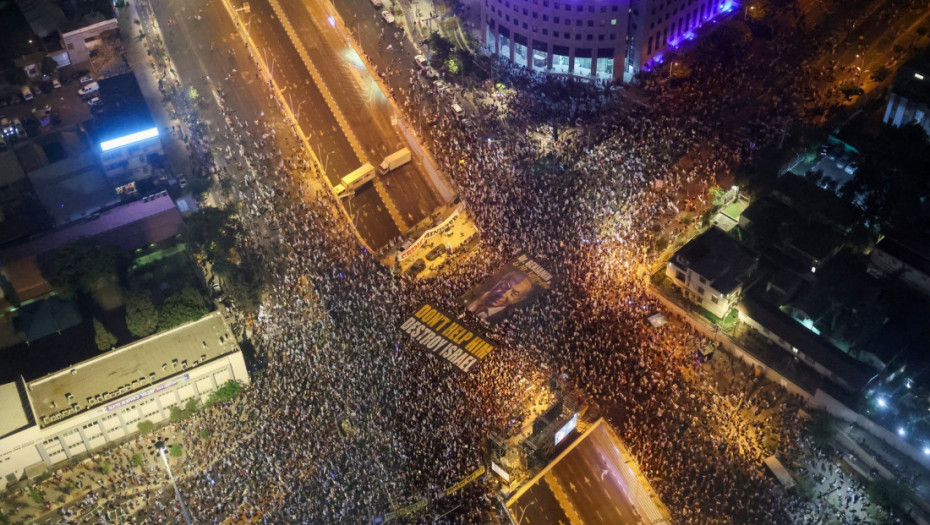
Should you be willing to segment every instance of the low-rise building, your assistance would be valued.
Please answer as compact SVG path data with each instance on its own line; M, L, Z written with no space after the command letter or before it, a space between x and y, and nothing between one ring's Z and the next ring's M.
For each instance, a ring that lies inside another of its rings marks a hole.
M898 127L917 122L930 135L930 61L924 58L917 58L901 67L897 74L888 100L883 118L885 123Z
M0 490L26 477L35 476L69 460L82 457L137 432L140 421L161 422L169 419L171 407L183 405L191 400L204 401L227 381L250 382L245 362L236 340L221 313L213 312L199 320L151 336L40 378L0 385Z
M868 273L877 278L887 278L896 279L912 290L930 297L930 240L913 238L907 240L891 237L885 237L875 246L870 255L869 260Z
M675 253L666 268L666 275L674 284L680 288L686 298L720 318L724 318L736 306L743 288L749 283L753 273L758 265L758 255L719 228L713 227L693 239Z
M827 379L848 391L859 392L876 372L871 367L849 356L775 306L756 299L749 294L741 300L738 306L738 319L755 330L758 334L782 348Z
M138 83L132 72L98 80L99 89L97 95L101 102L95 118L85 123L85 127L97 151L107 178L119 192L121 187L153 177L152 161L164 155L158 129L154 122Z

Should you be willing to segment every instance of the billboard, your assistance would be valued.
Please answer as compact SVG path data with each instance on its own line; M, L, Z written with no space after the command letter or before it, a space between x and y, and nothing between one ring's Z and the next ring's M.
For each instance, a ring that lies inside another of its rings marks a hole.
M465 327L440 310L426 303L402 324L401 330L408 334L420 347L433 353L447 360L465 373L494 349L493 345L486 340L485 336Z
M555 436L555 447L561 442L577 427L578 415L579 414L575 413L572 418L556 431Z
M520 255L466 294L462 299L467 310L475 316L492 324L500 322L516 309L528 305L551 287L552 275L535 261L526 255Z

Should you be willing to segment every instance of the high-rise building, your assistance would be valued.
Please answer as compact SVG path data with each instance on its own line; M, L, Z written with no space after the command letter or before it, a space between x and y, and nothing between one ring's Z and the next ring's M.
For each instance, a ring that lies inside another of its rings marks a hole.
M733 0L482 0L483 42L487 53L501 57L519 66L545 73L603 80L622 79L629 82L635 72L661 62L664 54L696 36L700 27L732 11L736 5Z

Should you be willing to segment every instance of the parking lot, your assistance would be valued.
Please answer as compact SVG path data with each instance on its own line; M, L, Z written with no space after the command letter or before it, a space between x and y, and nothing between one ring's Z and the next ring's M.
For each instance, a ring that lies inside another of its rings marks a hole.
M43 93L36 88L32 90L34 96L33 100L0 107L0 116L12 120L17 118L25 125L26 121L34 116L38 119L45 115L45 111L40 109L48 105L52 114L57 113L58 120L49 119L47 125L39 127L39 134L45 134L71 127L92 117L88 104L77 94L81 86L79 79L71 80L71 74L88 68L79 66L68 66L57 71L62 80L62 87L53 89L50 93Z

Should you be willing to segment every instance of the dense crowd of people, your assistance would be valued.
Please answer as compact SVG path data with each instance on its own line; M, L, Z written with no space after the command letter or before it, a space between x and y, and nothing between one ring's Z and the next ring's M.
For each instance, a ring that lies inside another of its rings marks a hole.
M425 498L430 502L426 514L439 523L488 523L500 511L487 483L473 483L450 497L444 491L483 463L488 435L512 432L527 422L528 406L552 377L614 423L678 523L817 523L827 513L846 523L863 523L877 515L852 488L845 497L848 514L820 499L811 502L782 490L763 470L762 459L773 453L822 473L821 454L802 433L798 398L755 377L752 370L734 363L725 385L707 376L695 352L707 342L683 321L668 313L669 325L655 329L645 319L663 308L645 289L660 237L680 233L679 210L702 210L706 191L759 148L777 145L809 99L786 83L759 84L758 78L801 75L794 65L776 60L805 42L788 32L774 36L774 46L751 50L729 63L692 64L689 84L663 82L659 73L645 75L640 85L650 104L627 101L622 90L545 78L502 64L493 75L508 87L505 95L492 83L468 88L480 111L474 126L464 125L453 114L443 114L422 136L456 186L482 236L478 253L452 261L438 278L412 279L387 268L357 243L329 195L306 172L303 157L283 153L266 123L241 122L233 115L217 135L242 147L222 152L240 212L242 248L256 253L272 284L258 314L235 316L251 334L261 368L242 397L198 414L177 428L186 449L204 461L182 466L178 475L191 512L200 523L364 523ZM405 339L398 327L413 310L427 302L456 313L463 310L458 298L518 253L531 254L557 278L549 293L498 325L482 327L499 347L466 374ZM171 491L150 491L143 500L158 511L139 514L145 524L180 519ZM426 75L416 71L411 85L396 94L412 104L449 100Z

